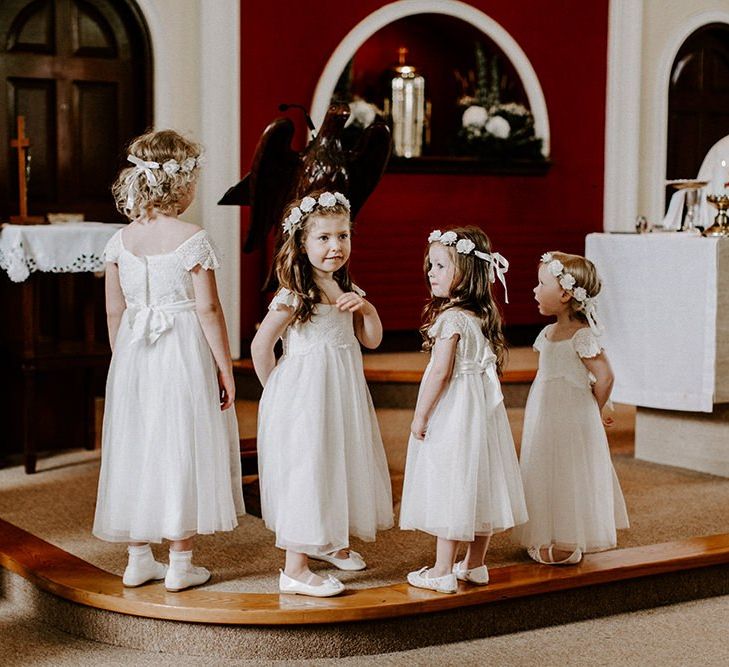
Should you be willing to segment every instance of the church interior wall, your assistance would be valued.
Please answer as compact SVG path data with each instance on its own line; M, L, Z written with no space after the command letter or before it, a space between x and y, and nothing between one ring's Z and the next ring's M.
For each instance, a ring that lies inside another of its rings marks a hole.
M642 64L640 107L640 120L641 130L638 191L638 211L653 222L660 222L665 212L665 196L668 82L671 66L677 52L685 38L701 26L714 22L729 22L729 2L725 0L643 0ZM694 177L698 174L685 174L685 178Z
M540 322L531 295L537 259L547 249L583 252L585 234L602 230L608 15L608 1L559 3L546 12L538 0L510 4L476 0L470 4L495 20L516 40L534 67L546 98L551 132L551 168L545 176L387 174L358 217L352 264L353 273L378 308L387 331L417 328L421 303L426 296L422 274L422 259L425 239L431 229L461 224L478 224L488 232L495 248L510 260L509 285L510 304L504 310L508 325L530 325ZM316 85L329 57L349 31L372 12L388 4L377 0L366 0L348 5L328 0L313 5L278 2L241 4L242 57L241 168L245 173L262 130L279 114L278 105L283 102L311 105ZM257 295L269 258L253 254L242 257L242 336L249 341L269 297ZM247 212L243 210L243 233L247 227ZM303 145L303 129L297 139Z

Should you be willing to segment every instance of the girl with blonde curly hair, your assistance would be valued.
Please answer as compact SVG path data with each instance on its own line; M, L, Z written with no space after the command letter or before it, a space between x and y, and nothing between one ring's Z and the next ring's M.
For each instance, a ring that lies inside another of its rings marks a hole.
M501 255L492 251L487 235L475 226L430 233L424 271L432 295L423 312L424 347L432 354L421 383L408 448L399 527L426 532L437 537L435 565L409 573L407 579L412 586L455 594L459 581L485 586L490 581L485 559L491 535L526 521L526 510L516 454L499 382L505 351L500 314L491 289L497 279L503 283L508 264ZM461 542L467 545L464 558L456 562Z
M111 238L106 248L106 307L112 358L107 381L102 441L102 459L93 534L107 541L128 543L129 560L123 576L124 586L136 586L162 578L168 591L177 591L207 582L211 575L205 568L192 566L192 547L195 534L233 530L243 509L238 431L233 405L235 394L230 351L222 309L217 294L214 271L219 265L218 253L205 229L179 219L192 202L201 162L201 147L169 129L140 136L129 145L128 162L133 165L123 170L112 188L118 208L132 221ZM149 542L170 541L169 568L154 559Z
M255 370L264 388L258 415L258 444L262 515L267 527L276 532L276 546L286 551L285 566L279 577L279 592L325 597L340 594L345 587L335 576L321 577L309 570L309 558L324 561L341 570L362 570L367 566L360 554L350 549L350 535L373 542L376 532L393 526L391 490L386 459L374 409L364 376L360 345L373 349L379 345L383 331L376 309L349 277L348 268L351 246L350 202L339 192L317 191L289 204L283 224L285 237L274 263L280 286L253 341L251 349ZM276 362L274 347L280 337L283 341L283 356Z

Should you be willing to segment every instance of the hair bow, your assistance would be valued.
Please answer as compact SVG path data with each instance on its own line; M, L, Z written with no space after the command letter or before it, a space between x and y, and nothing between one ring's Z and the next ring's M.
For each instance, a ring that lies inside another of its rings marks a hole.
M490 282L494 283L497 277L501 283L504 289L505 298L505 302L508 303L508 293L505 278L505 274L509 268L509 263L504 256L497 252L491 253L484 253L475 249L473 254L488 263L488 277Z

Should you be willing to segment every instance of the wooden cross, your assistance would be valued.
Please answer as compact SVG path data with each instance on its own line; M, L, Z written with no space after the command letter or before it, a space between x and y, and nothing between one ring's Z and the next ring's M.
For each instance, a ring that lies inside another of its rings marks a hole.
M27 152L30 145L30 140L25 135L25 116L17 116L17 139L12 139L10 143L11 147L16 148L18 153L18 172L19 194L19 215L10 217L11 224L41 224L46 222L44 217L36 216L28 216L27 203L27 180L26 176Z

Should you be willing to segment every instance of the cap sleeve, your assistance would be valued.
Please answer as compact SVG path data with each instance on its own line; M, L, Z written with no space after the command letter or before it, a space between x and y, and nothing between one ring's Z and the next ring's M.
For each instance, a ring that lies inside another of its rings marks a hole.
M365 297L367 293L358 286L353 283L351 286L352 287L352 291L354 292L361 297Z
M433 339L441 338L442 339L448 339L457 334L463 339L466 326L463 315L453 309L448 309L439 315L435 322L428 331L428 336Z
M544 344L547 340L547 330L552 326L547 324L540 332L535 340L533 344L533 349L539 352L543 351Z
M206 230L201 230L180 245L176 252L180 258L185 269L189 271L199 264L203 270L214 270L220 268L219 253Z
M590 358L599 355L603 349L598 339L592 331L588 327L584 327L576 332L572 339L572 346L576 353L582 358Z
M104 261L110 263L117 263L122 248L121 243L121 228L110 238L105 247L103 253Z
M270 310L279 310L284 307L291 308L296 308L299 303L299 297L287 288L281 288L274 296L268 308Z

